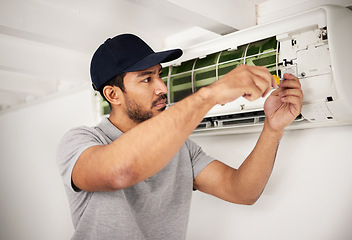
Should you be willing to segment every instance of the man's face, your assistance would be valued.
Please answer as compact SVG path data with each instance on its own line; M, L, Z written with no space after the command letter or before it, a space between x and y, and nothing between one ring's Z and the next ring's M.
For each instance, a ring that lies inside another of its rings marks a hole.
M136 123L140 123L151 118L166 109L166 94L168 90L163 81L160 77L161 69L161 65L159 64L150 68L140 71L127 73L124 79L125 91L124 95L125 103L125 111L128 116L132 120Z

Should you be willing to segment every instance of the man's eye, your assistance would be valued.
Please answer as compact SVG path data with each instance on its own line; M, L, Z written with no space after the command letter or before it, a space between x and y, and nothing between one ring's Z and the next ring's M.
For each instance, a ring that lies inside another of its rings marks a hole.
M150 82L151 80L150 76L149 78L144 79L143 82L146 83Z

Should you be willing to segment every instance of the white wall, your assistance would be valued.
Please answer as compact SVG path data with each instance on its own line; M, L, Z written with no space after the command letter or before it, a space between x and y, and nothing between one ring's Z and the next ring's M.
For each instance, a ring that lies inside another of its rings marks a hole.
M262 196L254 206L244 206L231 204L202 193L196 192L193 197L188 235L188 240L194 240L198 239L207 240L219 239L224 240L257 240L261 239L286 240L309 240L313 239L326 240L338 239L343 240L352 239L352 173L352 126L321 128L291 131L286 132L281 142L273 172L268 184ZM259 135L255 134L220 136L193 139L201 145L206 152L234 167L238 167L254 146Z
M91 104L91 91L86 87L76 93L51 99L45 102L0 115L0 190L1 194L0 207L0 239L7 240L57 240L70 239L73 232L68 203L61 179L55 162L56 147L63 134L72 127L80 125L92 125L94 120Z

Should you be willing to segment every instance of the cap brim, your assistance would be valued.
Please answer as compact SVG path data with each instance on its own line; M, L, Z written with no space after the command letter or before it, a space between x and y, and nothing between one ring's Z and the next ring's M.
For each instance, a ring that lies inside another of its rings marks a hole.
M123 70L123 72L129 72L138 71L142 70L147 69L161 63L164 63L172 61L180 57L183 53L181 49L172 49L174 50L170 50L159 52L153 53L149 55L148 55L136 63L130 66Z

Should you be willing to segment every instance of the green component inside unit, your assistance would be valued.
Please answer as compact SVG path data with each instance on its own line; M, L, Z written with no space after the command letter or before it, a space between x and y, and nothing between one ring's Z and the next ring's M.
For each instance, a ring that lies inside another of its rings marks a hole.
M216 81L216 66L211 67L205 68L199 70L195 70L194 75L194 83L195 91L197 91L202 87L206 86Z
M110 107L108 103L104 98L100 96L100 105L101 113L102 115L106 115L110 114Z
M170 79L170 84L169 89L170 99L171 103L179 101L188 96L192 94L192 74L193 73L189 72L188 73L176 75L177 76L171 76Z
M277 46L277 41L275 37L270 37L272 38L265 39L259 42L263 42L262 43L261 51L264 52L269 51L276 50Z
M218 68L218 74L219 78L226 74L238 66L242 64L243 64L243 59L241 60L236 61L223 64L219 65Z
M248 65L263 66L264 66L268 69L271 74L276 74L276 55L270 54L266 56L262 56L261 58L253 58L248 60Z
M220 64L225 62L232 61L242 58L245 56L245 52L247 47L247 45L244 45L239 47L235 50L231 49L232 50L228 50L222 51L220 56L219 61Z
M194 63L195 60L194 59L184 62L182 62L181 65L173 67L172 70L171 75L182 73L189 71L192 71Z
M194 68L197 69L211 66L216 64L218 59L219 53L220 52L212 54L205 56L207 57L197 59L196 63Z
M260 48L261 47L256 44L250 44L247 50L246 55L247 56L249 56L259 54Z
M169 71L169 67L165 67L167 68L162 68L160 76L162 79L165 85L168 86L168 79ZM166 104L168 104L168 100L167 99ZM167 94L166 95L167 97Z
M170 66L171 72L169 86L170 102L173 103L181 100L199 89L212 83L238 66L244 64L255 66L265 66L272 74L276 74L276 54L277 42L275 37L271 37L266 39L239 46L237 49L226 50L210 54L204 57L189 60L184 62L177 66Z
M160 77L163 78L167 77L169 72L169 68L167 66L166 68L162 68L161 72Z
M168 77L163 77L162 79L165 85L168 86ZM168 104L168 96L166 99L166 104ZM167 67L167 69L168 69L168 68ZM162 75L161 74L161 76L162 76ZM167 97L167 94L166 95Z
M276 52L277 42L274 36L270 38L259 41L249 44L248 49L246 56L245 62L247 65L256 66L263 66L267 68L270 72L272 74L276 74Z
M271 38L270 38L262 40L255 42L249 44L246 56L250 56L263 53L265 52L272 51L276 49L277 42L274 36Z

